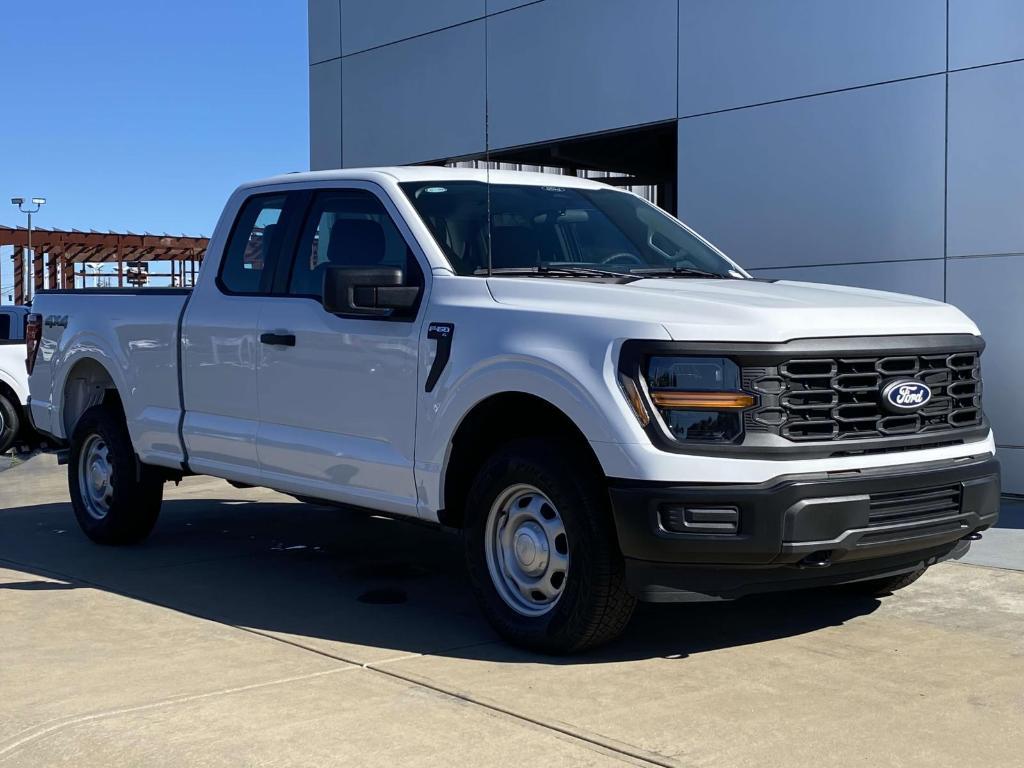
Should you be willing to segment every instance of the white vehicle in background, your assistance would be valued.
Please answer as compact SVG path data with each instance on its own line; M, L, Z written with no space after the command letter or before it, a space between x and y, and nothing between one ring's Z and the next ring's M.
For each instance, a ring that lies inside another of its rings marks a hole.
M25 364L26 353L25 336L26 319L29 312L28 308L21 306L0 306L0 454L10 450L27 425L28 376Z
M242 186L230 198L212 237L196 289L40 291L29 320L30 413L35 427L67 446L69 488L78 524L97 543L126 544L145 539L158 518L164 481L196 473L458 529L463 535L469 577L486 618L509 641L548 652L572 652L610 640L625 627L636 602L738 597L752 592L834 586L876 596L906 586L937 561L960 556L999 515L999 470L992 433L981 409L980 359L984 344L974 323L952 305L884 292L753 278L683 224L635 195L583 178L511 172L417 167L292 174Z

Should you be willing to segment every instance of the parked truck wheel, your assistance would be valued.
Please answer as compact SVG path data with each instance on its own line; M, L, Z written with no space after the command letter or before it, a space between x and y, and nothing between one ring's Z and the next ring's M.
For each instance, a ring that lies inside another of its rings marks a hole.
M511 643L552 654L577 652L610 641L622 632L631 617L636 600L625 590L622 559L616 541L602 480L573 453L573 447L553 441L523 440L508 444L485 462L468 493L464 542L470 579L484 615L500 635Z
M0 454L8 451L13 445L20 431L20 415L18 406L10 401L4 394L0 394Z
M88 409L80 419L71 438L68 468L70 493L76 518L84 533L96 543L111 545L134 544L146 538L156 523L162 500L163 480L156 470L137 461L123 416L117 408L107 405L99 405Z

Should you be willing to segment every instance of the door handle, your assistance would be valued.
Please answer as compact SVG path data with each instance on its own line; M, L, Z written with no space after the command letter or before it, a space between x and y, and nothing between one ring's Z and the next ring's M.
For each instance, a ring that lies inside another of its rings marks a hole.
M264 333L260 335L260 342L269 345L294 347L296 344L296 337L294 334L280 333Z

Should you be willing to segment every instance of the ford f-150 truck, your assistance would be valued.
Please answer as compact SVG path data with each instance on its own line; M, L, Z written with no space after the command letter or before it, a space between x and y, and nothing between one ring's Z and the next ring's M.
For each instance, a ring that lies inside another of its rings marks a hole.
M0 306L0 454L9 450L24 433L27 426L25 416L28 393L28 379L25 363L26 351L25 330L28 308L21 306Z
M195 472L387 515L415 518L462 531L470 583L488 620L508 641L549 652L573 652L608 640L624 629L636 602L731 598L762 591L832 586L877 596L907 585L937 561L960 556L997 517L1000 479L993 438L981 408L980 331L959 310L943 303L885 292L753 278L700 236L639 196L583 178L497 171L414 167L291 174L239 187L217 223L195 290L41 291L29 322L30 411L35 427L66 445L70 496L85 534L104 545L139 542L156 522L164 483Z

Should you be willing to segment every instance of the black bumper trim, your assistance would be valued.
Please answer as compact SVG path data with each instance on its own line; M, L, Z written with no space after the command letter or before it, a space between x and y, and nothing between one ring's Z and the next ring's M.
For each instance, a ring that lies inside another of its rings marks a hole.
M739 568L675 565L626 559L626 588L641 600L647 602L683 602L740 598L751 594L826 587L905 574L950 559L960 558L969 551L970 541L961 540L921 551L874 559L835 563L825 568L800 568L793 566L766 568Z
M826 550L832 562L872 559L944 546L992 525L999 518L999 463L992 455L979 457L849 472L783 476L765 484L705 484L679 485L612 480L609 492L621 550L625 558L664 564L773 567L796 564L808 555ZM928 492L937 488L955 488L960 498L957 506L932 515L912 516L886 523L871 519L872 494ZM671 532L662 527L660 509L664 506L731 506L740 509L739 531L733 534Z

